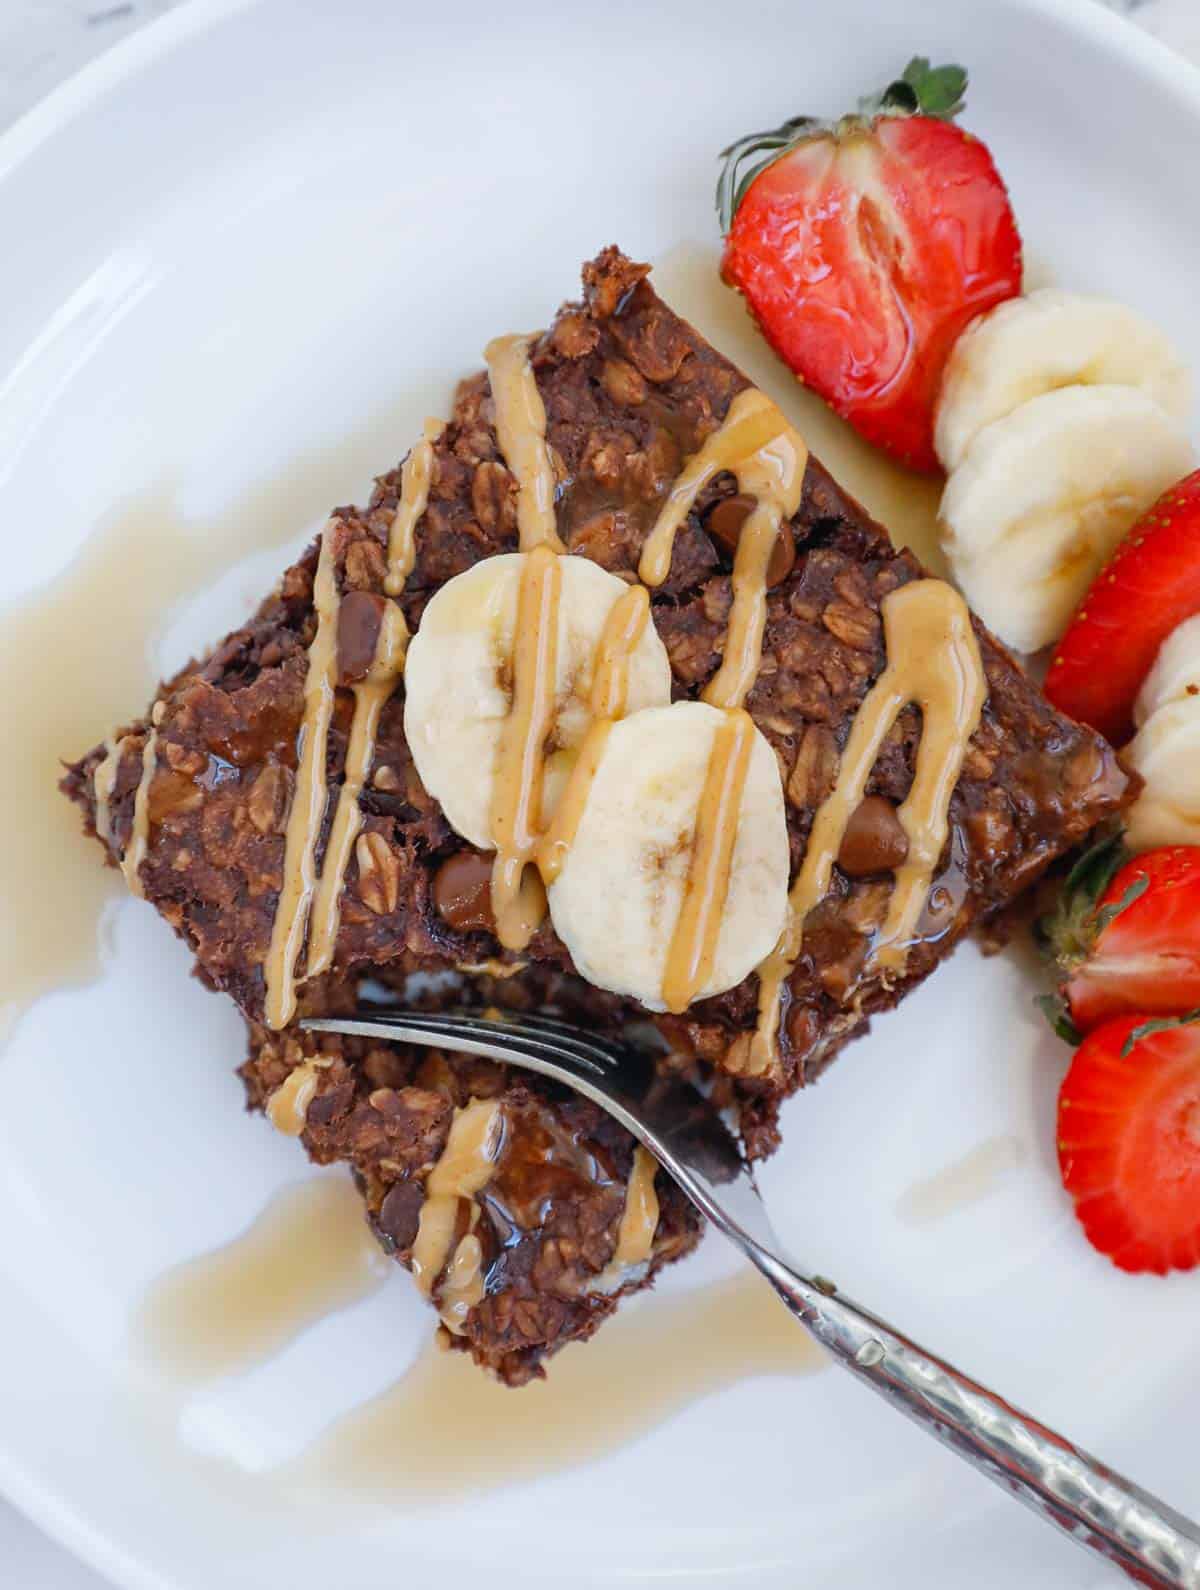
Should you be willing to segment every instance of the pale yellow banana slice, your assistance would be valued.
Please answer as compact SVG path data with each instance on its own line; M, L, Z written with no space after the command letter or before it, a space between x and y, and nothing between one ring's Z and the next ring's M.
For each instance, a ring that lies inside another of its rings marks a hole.
M1127 761L1142 775L1146 786L1127 815L1127 839L1132 849L1141 850L1169 844L1200 845L1200 696L1190 696L1161 705L1146 721L1124 752Z
M936 415L935 446L948 474L958 467L975 437L986 427L1041 394L1069 386L1116 385L1137 389L1183 425L1191 407L1191 378L1186 365L1163 332L1135 310L1114 301L1046 287L1005 302L972 323L957 342L946 367Z
M447 582L428 603L406 657L405 731L420 778L459 834L481 849L492 848L491 814L497 754L502 726L511 706L513 653L520 579L525 553L490 557ZM591 719L589 697L598 642L612 606L629 588L623 581L582 556L563 556L558 620L556 715L543 792L543 820L551 816ZM671 671L665 648L650 620L630 658L626 712L670 701Z
M664 1010L663 985L669 948L678 921L691 862L699 807L715 735L725 716L719 709L695 701L640 712L616 725L610 733L564 867L548 891L551 918L583 977L596 985L637 999L650 1009ZM787 906L789 852L781 778L775 753L755 728L739 811L728 884L711 973L695 997L705 998L737 985L769 954L783 930Z
M947 484L940 509L940 535L954 575L970 604L1001 639L1020 651L1032 652L1058 638L1098 569L1139 516L1172 483L1190 470L1192 454L1186 435L1154 400L1127 386L1068 387L1033 398L977 434Z
M1127 816L1128 842L1137 851L1169 844L1200 845L1200 614L1179 624L1163 644L1135 703L1134 718L1140 729L1123 754L1142 776L1146 785Z
M1134 707L1134 721L1140 727L1161 707L1171 702L1200 695L1200 614L1178 624L1161 646L1152 668L1141 688ZM1200 767L1196 775L1200 782Z

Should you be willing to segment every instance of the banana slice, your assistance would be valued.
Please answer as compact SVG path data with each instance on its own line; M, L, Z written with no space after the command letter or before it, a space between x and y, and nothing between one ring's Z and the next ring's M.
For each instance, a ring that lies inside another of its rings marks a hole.
M1135 703L1134 718L1140 729L1122 755L1145 780L1145 787L1127 816L1127 842L1136 851L1171 844L1200 845L1200 614L1179 624L1163 644Z
M1146 784L1127 816L1127 842L1135 851L1173 844L1200 845L1200 696L1187 696L1162 705L1150 716L1123 753L1125 760L1141 774Z
M1128 386L1068 387L1035 397L979 432L946 485L940 511L940 536L954 575L971 605L998 636L1019 651L1031 652L1058 638L1098 569L1142 512L1191 466L1191 447L1180 427L1151 399Z
M1178 422L1185 423L1191 406L1191 381L1188 369L1165 335L1154 325L1128 306L1105 299L1045 288L1008 301L976 320L958 340L946 367L936 416L935 447L947 473L957 468L975 437L987 426L1039 395L1068 386L1117 385L1138 389Z
M407 651L405 731L421 781L442 807L449 822L466 840L483 849L492 849L491 814L495 767L502 726L510 708L512 664L521 570L527 555L518 553L493 556L447 582L430 600ZM553 812L591 719L589 700L595 655L608 612L629 587L584 556L563 556L558 620L554 748L547 757L543 796L543 818ZM650 621L630 657L625 711L630 712L670 701L671 673L666 649Z
M1200 614L1178 624L1161 646L1152 668L1142 686L1134 707L1134 722L1140 728L1160 708L1169 703L1200 695ZM1200 784L1200 767L1196 778Z
M668 1009L663 993L669 950L678 924L695 845L698 814L714 741L727 715L703 702L682 702L629 716L610 731L563 869L548 890L551 917L582 975L593 984L635 998L652 1010ZM693 997L705 998L737 985L769 954L783 930L787 906L789 851L780 771L773 751L761 732L751 727L752 740L738 815L727 888L710 974Z

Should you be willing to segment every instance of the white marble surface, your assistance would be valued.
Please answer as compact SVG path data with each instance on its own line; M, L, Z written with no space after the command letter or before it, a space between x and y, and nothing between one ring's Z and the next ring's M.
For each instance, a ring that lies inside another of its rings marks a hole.
M0 0L0 132L85 63L184 0ZM105 1590L107 1582L72 1558L0 1498L0 1583L12 1590ZM1200 65L1200 0L1097 0L1131 17L1136 23Z

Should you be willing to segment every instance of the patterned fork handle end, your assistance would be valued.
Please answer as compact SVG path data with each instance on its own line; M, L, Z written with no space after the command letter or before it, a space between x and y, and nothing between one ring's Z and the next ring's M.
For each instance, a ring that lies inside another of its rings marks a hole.
M1200 1590L1200 1526L954 1368L896 1332L883 1321L839 1295L829 1282L810 1283L765 1251L755 1261L789 1308L802 1318L825 1348L859 1379L997 1483L1076 1541L1111 1561L1137 1583L1174 1590Z

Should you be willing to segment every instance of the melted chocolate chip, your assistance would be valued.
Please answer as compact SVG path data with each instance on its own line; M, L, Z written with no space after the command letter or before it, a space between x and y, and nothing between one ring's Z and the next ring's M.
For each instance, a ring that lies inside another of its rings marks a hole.
M350 685L364 678L371 668L383 619L386 597L362 590L350 590L342 597L337 614L337 671L339 685Z
M399 1250L409 1250L416 1238L420 1210L424 1201L423 1185L416 1181L402 1181L393 1185L384 1198L378 1214L376 1224L385 1237Z
M710 510L705 520L705 530L731 554L735 554L743 525L756 504L756 499L747 493L718 500ZM795 544L790 525L784 524L777 536L768 564L766 583L768 587L773 587L785 580L795 563Z
M432 893L435 910L448 925L459 932L483 931L494 932L495 922L491 900L492 857L476 851L467 850L458 853L442 863L433 880Z
M903 863L908 853L908 838L892 803L884 797L871 795L863 799L850 818L837 856L838 866L848 875L856 878L893 870Z

